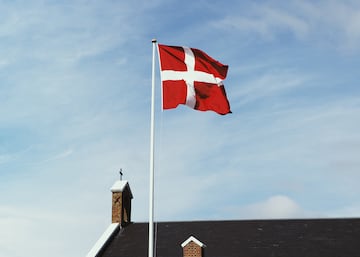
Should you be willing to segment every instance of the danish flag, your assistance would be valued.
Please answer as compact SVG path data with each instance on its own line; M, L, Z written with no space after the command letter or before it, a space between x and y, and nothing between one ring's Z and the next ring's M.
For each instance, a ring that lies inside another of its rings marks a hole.
M162 85L162 89L163 109L170 109L175 108L180 104L184 104L191 108L201 111L206 111L211 110L223 115L231 113L228 99L227 99L223 81L227 76L228 66L221 63L209 56L204 52L198 49L193 48L158 44Z

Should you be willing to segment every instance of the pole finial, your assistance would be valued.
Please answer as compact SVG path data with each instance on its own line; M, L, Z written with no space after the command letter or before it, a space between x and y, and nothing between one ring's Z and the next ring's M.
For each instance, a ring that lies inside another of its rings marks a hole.
M157 41L158 40L154 38L153 40L152 38L152 43L156 43Z
M120 176L120 181L122 181L123 171L122 173L122 169L121 167L119 172Z

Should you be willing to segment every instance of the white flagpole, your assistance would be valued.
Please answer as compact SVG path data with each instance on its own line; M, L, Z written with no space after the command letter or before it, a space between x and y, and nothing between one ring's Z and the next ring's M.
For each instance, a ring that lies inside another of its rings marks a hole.
M152 42L153 46L152 59L152 86L151 109L151 114L150 149L150 169L149 204L149 238L148 257L154 257L154 136L155 132L154 128L155 112L155 53L157 40L153 38Z

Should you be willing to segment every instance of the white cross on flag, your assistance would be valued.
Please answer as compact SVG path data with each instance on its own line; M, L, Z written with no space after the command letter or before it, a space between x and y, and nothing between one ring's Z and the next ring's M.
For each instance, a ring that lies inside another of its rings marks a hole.
M204 111L211 110L223 115L231 113L228 98L227 100L225 89L222 82L226 78L228 66L220 63L209 56L204 52L198 49L178 46L170 46L158 44L162 85L163 105L163 109L169 109L176 108L179 104L183 104L197 110Z

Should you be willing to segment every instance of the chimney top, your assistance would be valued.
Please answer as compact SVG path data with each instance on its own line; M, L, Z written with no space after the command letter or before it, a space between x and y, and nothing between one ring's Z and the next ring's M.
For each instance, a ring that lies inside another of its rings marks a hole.
M204 244L193 236L190 236L190 237L180 245L183 247L185 247L188 243L193 242L200 246L201 247L205 247L205 244Z
M115 182L111 188L111 192L115 193L116 192L123 192L126 187L128 187L128 189L130 193L131 198L133 198L133 195L132 195L128 181L124 180L119 180Z
M128 181L124 180L119 180L115 182L111 188L112 196L112 223L120 223L121 227L131 223L131 201L133 197Z
M185 241L184 241L181 245L183 249L183 257L203 257L204 254L203 249L205 246L205 245L193 236L191 236Z

